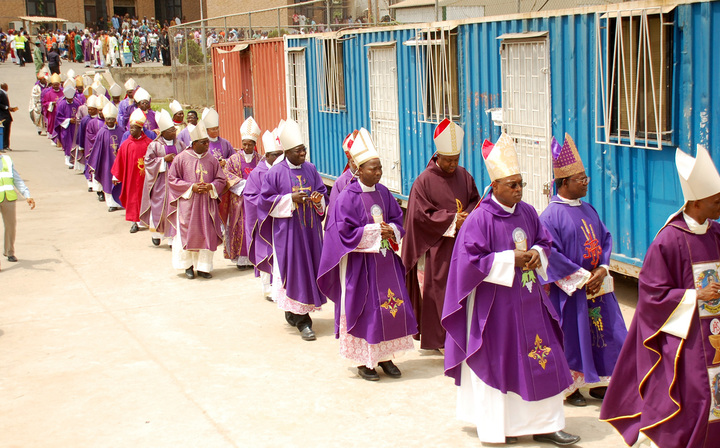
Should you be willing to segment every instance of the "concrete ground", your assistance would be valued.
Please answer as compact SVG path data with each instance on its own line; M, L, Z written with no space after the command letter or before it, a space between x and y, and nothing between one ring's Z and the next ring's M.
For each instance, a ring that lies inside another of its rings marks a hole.
M358 378L351 363L341 360L333 333L333 304L313 316L319 340L305 343L284 321L283 313L262 298L259 284L249 271L240 272L216 251L214 278L189 280L172 268L168 245L153 248L148 231L131 234L123 212L110 213L87 189L84 177L64 168L62 153L37 134L26 114L34 73L32 63L23 68L7 63L0 65L0 82L8 82L11 104L21 108L14 116L10 154L38 204L35 211L18 201L17 264L1 259L0 286L0 448L62 447L332 447L337 446L480 447L475 429L455 419L456 390L451 379L443 376L443 357L437 352L415 351L395 361L404 373L400 380L385 377L375 384ZM610 426L598 421L600 401L590 399L587 408L566 407L567 431L583 436L579 447L608 448L626 446ZM628 324L636 298L635 285L618 280L618 289ZM82 64L65 64L63 68L83 73ZM541 446L524 436L519 446Z

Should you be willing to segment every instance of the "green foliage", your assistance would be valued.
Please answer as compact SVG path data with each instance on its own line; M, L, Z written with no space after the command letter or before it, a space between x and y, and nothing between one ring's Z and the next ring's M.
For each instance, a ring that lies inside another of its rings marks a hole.
M268 38L282 37L283 36L289 33L283 28L280 29L280 33L278 36L278 30L276 29L274 29L268 32Z
M201 65L204 63L203 59L203 55L201 47L191 38L185 40L180 48L179 60L181 64L186 64L189 59L189 65ZM211 57L211 52L208 51L207 58L209 63ZM187 43L187 50L186 47L186 41Z

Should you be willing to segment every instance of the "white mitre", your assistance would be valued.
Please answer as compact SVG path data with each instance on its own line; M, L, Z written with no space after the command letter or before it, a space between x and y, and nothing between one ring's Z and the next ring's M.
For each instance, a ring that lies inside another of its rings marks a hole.
M260 137L261 133L261 129L253 118L254 117L250 116L243 122L240 128L242 140L251 140L257 142Z
M279 128L279 133L278 137L283 149L288 150L304 144L302 136L302 131L300 125L292 119L288 119L282 126L282 129Z
M704 146L697 144L697 156L694 158L679 149L676 150L676 165L685 202L703 199L720 193L720 176L716 167Z

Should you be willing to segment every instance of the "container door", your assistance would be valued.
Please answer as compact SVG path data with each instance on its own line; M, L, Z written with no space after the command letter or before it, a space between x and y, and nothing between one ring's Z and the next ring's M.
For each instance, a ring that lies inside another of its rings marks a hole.
M309 135L307 86L306 75L306 59L304 51L288 51L288 65L289 101L290 117L300 125L307 150L307 161L311 160L311 155Z
M379 153L383 168L383 174L382 183L391 191L402 194L401 187L401 173L399 139L399 124L397 80L396 49L394 45L370 47L368 56L369 62L369 80L371 135Z
M501 45L503 131L515 140L522 175L527 184L523 194L523 200L536 208L539 213L547 207L552 189L553 172L550 145L551 132L550 69L547 37L542 39L505 40Z

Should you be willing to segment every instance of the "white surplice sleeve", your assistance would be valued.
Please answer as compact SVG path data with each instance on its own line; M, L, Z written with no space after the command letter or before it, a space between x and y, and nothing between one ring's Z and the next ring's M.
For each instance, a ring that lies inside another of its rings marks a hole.
M686 338L692 321L697 303L697 291L694 289L687 289L681 301L666 323L661 327L661 331L678 337L684 339Z

